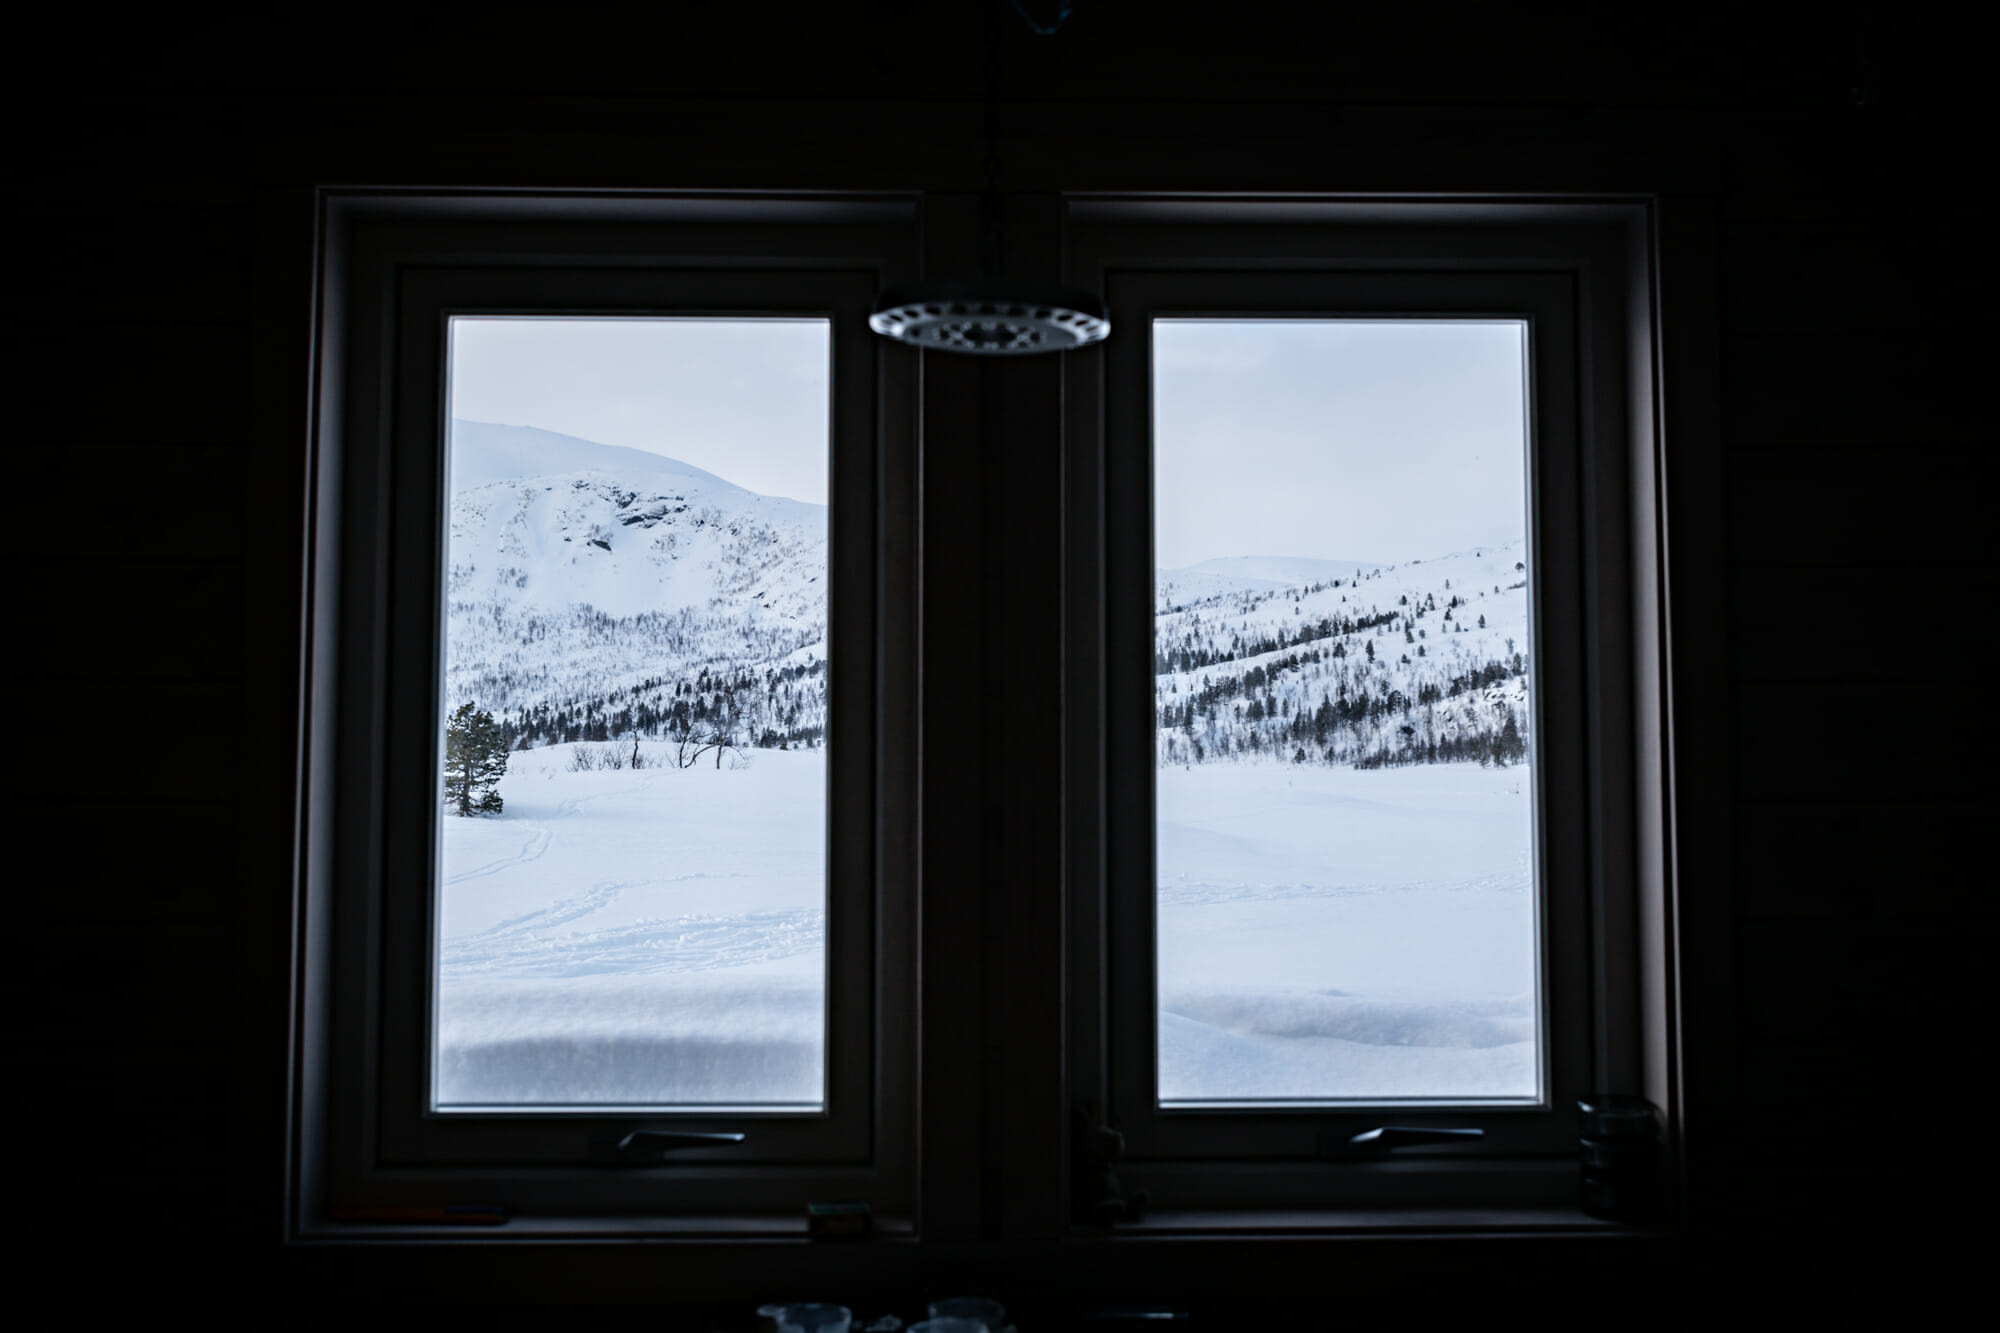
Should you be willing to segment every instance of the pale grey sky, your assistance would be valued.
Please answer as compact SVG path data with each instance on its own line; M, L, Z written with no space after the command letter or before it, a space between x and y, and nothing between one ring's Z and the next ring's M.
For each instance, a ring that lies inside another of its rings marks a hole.
M1300 556L1397 562L1518 538L1525 533L1524 325L1513 321L1429 321L1160 319L1154 325L1156 564L1171 569L1219 556ZM456 317L452 322L451 416L535 427L674 457L759 493L826 503L831 329L824 319Z
M754 492L825 504L828 486L830 327L825 319L460 317L451 322L450 414L456 418L546 429L600 443L646 450L695 465Z
M1154 326L1155 559L1160 568L1176 568L1223 556L1294 556L1398 562L1521 538L1525 533L1524 325L1519 322L1159 319Z

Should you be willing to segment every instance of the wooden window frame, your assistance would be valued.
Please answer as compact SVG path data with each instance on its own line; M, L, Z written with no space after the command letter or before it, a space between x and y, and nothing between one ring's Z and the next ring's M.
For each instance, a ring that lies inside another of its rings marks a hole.
M1662 739L1668 727L1664 534L1661 530L1650 211L1644 201L1070 199L1067 279L1107 296L1114 340L1070 359L1066 368L1065 663L1066 868L1070 956L1068 1081L1077 1124L1116 1127L1126 1140L1118 1178L1165 1210L1335 1209L1365 1209L1573 1206L1576 1190L1574 1096L1593 1087L1643 1093L1666 1111L1669 1144L1677 1143L1670 901L1673 803ZM1393 1106L1159 1110L1154 1100L1151 871L1153 844L1150 654L1150 319L1154 314L1518 315L1534 322L1536 613L1541 851L1550 891L1544 959L1552 1080L1537 1109ZM1378 1161L1333 1160L1322 1151L1358 1130L1386 1123L1485 1128L1481 1145L1421 1150Z
M491 1202L539 1219L708 1218L727 1231L800 1231L809 1199L866 1198L887 1218L910 1213L914 1187L914 913L915 725L913 708L915 355L872 336L865 319L877 291L913 276L915 206L901 199L476 195L325 191L321 200L302 781L302 890L298 934L291 1235L344 1234L340 1217L404 1206ZM443 500L444 347L450 316L463 314L824 315L832 320L830 577L834 598L833 742L829 782L827 1106L820 1112L444 1111L428 1107L436 810L427 772L434 758ZM640 1127L747 1130L742 1145L677 1152L652 1165L606 1163L601 1142Z

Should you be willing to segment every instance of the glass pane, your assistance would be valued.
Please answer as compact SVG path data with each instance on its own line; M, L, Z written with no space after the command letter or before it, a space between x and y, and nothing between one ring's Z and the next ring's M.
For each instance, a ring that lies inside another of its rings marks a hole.
M823 1105L828 515L830 324L820 319L574 319L455 317L449 329L449 498L433 1096L437 1107L723 1107L813 1109Z
M1156 832L1159 1096L1162 1105L1539 1100L1540 1074L1525 412L1526 327L1522 322L1159 319L1154 326Z

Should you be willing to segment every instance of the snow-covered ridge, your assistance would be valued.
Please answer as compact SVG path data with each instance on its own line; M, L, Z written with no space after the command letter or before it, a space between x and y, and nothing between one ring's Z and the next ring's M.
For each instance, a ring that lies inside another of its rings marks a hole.
M528 428L455 420L452 429L447 706L470 699L531 740L602 738L636 729L661 735L679 706L732 716L740 743L808 741L823 732L827 518L825 506L757 494L678 460Z
M827 509L755 492L670 458L528 428L453 422L447 706L472 700L527 743L667 736L695 721L708 730L725 721L738 745L817 746L825 736ZM1159 762L1178 765L1249 756L1342 765L1526 757L1530 642L1524 546L1518 542L1400 563L1278 556L1232 557L1156 573L1156 698Z
M1159 575L1155 621L1155 698L1160 763L1176 765L1247 756L1314 762L1375 764L1525 757L1531 711L1528 704L1529 632L1525 544L1515 542L1387 566L1357 561L1216 561Z
M449 424L450 485L454 494L498 481L557 474L592 471L629 477L670 476L683 484L719 488L750 494L716 475L671 458L644 450L608 445L534 427L453 419Z
M1218 557L1180 568L1156 570L1156 611L1229 592L1275 592L1285 588L1355 577L1382 567L1375 562L1275 556Z
M524 428L460 421L452 430L451 594L454 600L492 601L553 611L584 605L617 618L739 603L798 622L824 603L826 507L757 494L674 459Z

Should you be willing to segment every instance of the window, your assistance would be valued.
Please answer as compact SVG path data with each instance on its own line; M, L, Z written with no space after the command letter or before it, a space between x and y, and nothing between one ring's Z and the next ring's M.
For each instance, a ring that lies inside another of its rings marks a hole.
M1073 200L1034 216L1066 240L1067 281L1105 295L1115 332L1102 348L1017 366L917 355L867 332L875 294L919 271L914 203L838 200L330 197L326 199L314 475L293 1223L306 1234L349 1209L484 1203L582 1228L670 1216L692 1227L796 1229L807 1200L867 1199L881 1218L917 1212L942 1236L983 1234L982 1142L1032 1136L1024 1198L1060 1199L1062 1165L1088 1167L1093 1120L1124 1134L1119 1180L1163 1210L1570 1203L1578 1094L1605 1087L1671 1107L1663 632L1645 208ZM997 744L1020 666L1045 745ZM971 253L979 225L956 204L932 212L934 254ZM1355 1136L1383 1125L1461 1134L1373 1159ZM1028 822L1036 857L1009 862L996 802ZM1041 1116L1065 1092L1073 1131ZM1046 967L998 954L1023 939ZM1046 562L1010 588L1009 560Z
M1157 318L1151 327L1154 569L1156 1097L1161 1108L1536 1105L1546 1097L1535 832L1533 640L1525 496L1528 323L1517 319Z
M828 728L829 612L827 538L829 322L823 318L584 318L452 315L447 332L449 524L445 560L442 780L435 910L430 1110L440 1113L539 1108L768 1112L825 1108Z
M1659 937L1666 804L1647 740L1659 718L1657 602L1648 326L1639 210L1080 201L1072 207L1072 280L1105 291L1115 337L1069 366L1070 570L1071 1086L1078 1106L1125 1137L1120 1179L1164 1208L1568 1203L1574 1196L1575 1098L1594 1087L1642 1093L1669 1107L1664 990L1639 941ZM1379 1127L1456 1132L1379 1156L1354 1136Z
M911 992L907 589L914 358L867 333L875 291L905 275L912 230L898 205L703 201L524 202L335 197L328 201L316 483L298 1225L387 1207L484 1203L544 1215L772 1213L797 1227L808 1199L862 1197L891 1216L910 1206Z

